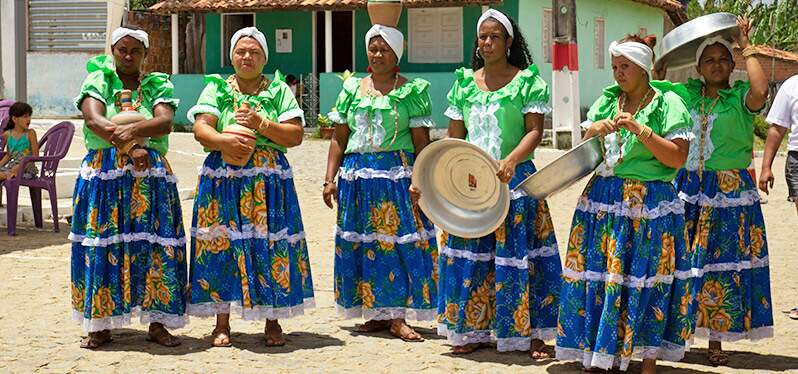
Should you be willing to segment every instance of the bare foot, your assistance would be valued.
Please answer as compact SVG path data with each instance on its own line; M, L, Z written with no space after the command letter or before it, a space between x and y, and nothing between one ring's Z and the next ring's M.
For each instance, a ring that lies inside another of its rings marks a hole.
M87 337L83 338L80 343L80 347L86 349L95 349L100 347L107 343L112 341L111 333L110 330L103 330L101 331L89 333Z
M391 334L407 342L421 342L425 339L411 327L406 324L405 320L401 319L396 319L391 322L390 326L390 330Z
M717 366L724 365L729 362L729 357L727 353L723 352L721 342L719 341L710 341L708 349L708 360L712 365Z
M656 374L657 370L656 363L656 359L644 359L642 363L641 373L644 374Z
M530 350L530 357L535 360L543 360L551 358L551 356L547 349L546 343L539 339L533 339L531 343Z
M232 343L230 337L230 326L221 327L217 326L211 333L213 340L212 345L215 347L231 347Z
M158 323L150 323L148 334L146 340L153 342L166 347L174 347L180 345L181 341L177 338L172 335L162 324Z
M277 320L267 320L264 332L265 336L266 346L271 347L283 346L286 344L281 327Z
M491 346L487 343L473 343L460 346L456 346L452 347L451 351L455 354L460 355L470 354L482 348L485 348Z
M367 333L372 333L387 330L390 328L391 322L390 320L370 320L365 323L356 327L356 332Z

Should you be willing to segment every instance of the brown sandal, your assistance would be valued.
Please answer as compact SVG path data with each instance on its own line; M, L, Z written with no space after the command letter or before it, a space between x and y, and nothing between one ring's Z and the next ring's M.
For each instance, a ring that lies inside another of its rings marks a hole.
M483 348L487 348L491 346L489 343L472 343L459 346L453 346L451 350L452 354L461 355L470 354L478 350Z
M159 324L150 324L148 334L146 338L147 341L153 342L165 347L174 347L178 346L183 343L177 338L170 333L163 325Z
M86 349L96 349L112 341L111 333L110 330L103 330L101 331L89 333L87 337L81 339L80 343L80 347Z
M530 348L529 356L534 360L545 360L551 358L551 354L549 353L548 348L545 343L541 340L537 339L533 339Z
M369 320L363 324L357 325L355 331L362 333L372 333L387 330L390 328L391 322L390 320Z
M423 342L424 338L403 320L396 320L390 323L390 333L394 336L399 338L406 342Z
M708 360L712 365L717 366L724 365L729 362L729 358L728 354L723 351L719 349L708 349Z
M281 327L276 320L272 321L267 320L266 325L264 330L265 338L265 345L268 347L277 347L284 346L286 343ZM270 332L277 331L279 335L277 338ZM273 331L269 326L276 327Z
M231 347L232 343L230 329L229 327L223 328L216 327L211 334L213 338L212 346L217 347ZM226 337L227 342L224 341Z

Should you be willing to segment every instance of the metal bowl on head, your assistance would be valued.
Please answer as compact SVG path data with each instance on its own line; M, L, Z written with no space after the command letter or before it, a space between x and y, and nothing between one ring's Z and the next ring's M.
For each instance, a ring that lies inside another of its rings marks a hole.
M677 27L662 38L662 56L655 62L655 68L659 69L664 65L671 69L676 69L695 64L697 50L704 39L719 36L734 44L739 34L739 28L737 24L737 16L731 13L720 12L706 15L696 18Z
M516 189L523 189L529 197L538 200L543 200L569 187L595 170L603 160L603 155L600 138L594 137L581 143L522 181Z
M479 238L494 232L504 221L509 209L510 193L508 185L500 182L496 175L499 166L494 159L480 148L463 140L447 138L429 144L419 155L415 163L412 179L413 184L421 191L422 195L419 205L428 218L437 226L448 233L465 238Z

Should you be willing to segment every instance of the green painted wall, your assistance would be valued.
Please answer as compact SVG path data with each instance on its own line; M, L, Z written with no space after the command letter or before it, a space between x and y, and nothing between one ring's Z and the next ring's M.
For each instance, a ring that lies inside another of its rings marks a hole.
M174 123L181 126L190 125L187 115L189 109L195 105L201 93L205 86L204 79L204 75L200 74L178 74L170 76L175 88L175 97L180 100L175 116ZM273 74L266 74L269 79L273 79ZM222 74L226 77L228 75Z
M579 74L580 106L589 107L605 87L613 83L613 79L609 54L605 52L604 69L597 69L594 60L594 20L599 17L605 20L604 48L608 47L611 41L619 39L628 34L636 34L641 27L646 28L648 33L656 35L660 41L663 35L664 13L660 9L644 5L628 0L578 0L577 5L577 36L579 48ZM547 82L551 82L551 64L543 62L542 32L543 28L543 8L551 8L552 2L548 0L519 0L519 10L521 17L520 25L529 43L533 58L540 68L542 75ZM658 53L658 46L654 51Z
M293 74L297 76L312 71L313 62L311 49L313 37L312 32L312 13L299 11L286 12L280 11L273 12L262 12L256 13L255 22L260 31L264 33L269 44L269 61L264 71L271 72L279 68L284 74ZM210 73L233 73L232 67L221 68L222 45L221 34L221 15L217 13L208 13L206 17L206 61L205 72ZM275 29L287 28L292 29L293 47L292 53L275 53Z

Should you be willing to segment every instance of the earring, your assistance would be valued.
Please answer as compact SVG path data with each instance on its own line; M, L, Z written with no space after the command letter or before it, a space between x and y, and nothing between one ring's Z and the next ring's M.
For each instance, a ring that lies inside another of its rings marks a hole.
M368 66L367 71L369 73L373 73L373 68L370 66Z
M483 59L480 53L478 48L477 48L475 53L477 57L477 58L482 59Z
M399 66L395 66L393 70L394 70L395 73L399 73L401 71Z
M506 56L509 58L511 54L511 51L509 47L507 50L506 48Z

